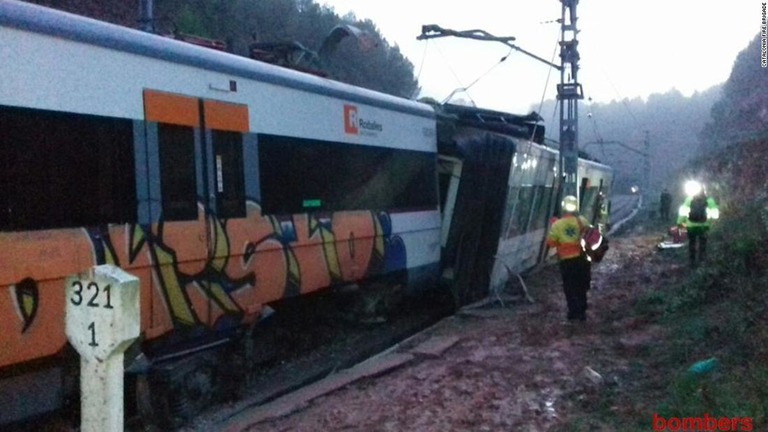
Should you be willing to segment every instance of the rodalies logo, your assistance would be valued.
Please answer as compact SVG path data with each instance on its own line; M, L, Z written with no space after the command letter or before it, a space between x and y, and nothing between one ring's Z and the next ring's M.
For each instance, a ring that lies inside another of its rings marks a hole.
M753 431L753 426L752 419L747 417L719 417L710 416L706 413L701 417L685 417L681 418L675 417L671 417L668 419L661 417L654 413L652 427L652 431Z
M363 135L374 136L383 131L383 125L373 120L361 118L358 114L358 108L354 105L344 104L344 129L345 133L355 135Z

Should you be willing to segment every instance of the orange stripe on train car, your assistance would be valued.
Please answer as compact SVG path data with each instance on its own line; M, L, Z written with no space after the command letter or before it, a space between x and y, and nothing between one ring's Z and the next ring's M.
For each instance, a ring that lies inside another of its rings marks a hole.
M205 126L209 129L238 132L249 132L248 106L244 105L228 103L216 101L204 100L204 107Z
M198 127L200 122L199 111L199 105L196 98L173 94L154 91L145 89L143 93L144 101L145 117L147 121L194 127Z

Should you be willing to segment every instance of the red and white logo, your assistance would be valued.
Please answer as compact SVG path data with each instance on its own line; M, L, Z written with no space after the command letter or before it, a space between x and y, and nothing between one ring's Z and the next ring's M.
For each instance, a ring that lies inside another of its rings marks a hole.
M344 104L344 130L346 134L357 135L361 135L375 137L379 135L384 130L384 126L375 119L367 116L361 117L358 113L358 107L350 104ZM367 110L365 113L370 114Z
M358 122L357 107L353 105L344 104L344 129L345 133L357 135L359 132L358 126Z

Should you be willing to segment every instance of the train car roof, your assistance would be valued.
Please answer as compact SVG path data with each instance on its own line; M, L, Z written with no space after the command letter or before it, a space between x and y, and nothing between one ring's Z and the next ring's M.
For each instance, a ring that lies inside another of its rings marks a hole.
M545 126L541 123L543 120L538 113L532 112L526 115L519 115L481 108L450 104L442 104L437 108L438 118L447 122L454 122L460 126L466 126L482 130L496 132L528 140L532 137L534 142L542 144L544 140Z
M462 147L470 140L477 139L483 140L489 138L480 138L480 133L490 132L505 136L521 139L545 151L555 152L559 150L548 146L544 143L545 127L542 123L543 119L538 113L532 112L526 115L519 115L486 109L452 104L442 104L436 107L437 116L443 126L452 125L444 129L439 135L441 139L439 144L443 152L450 154L456 154L462 151L455 146ZM614 170L582 150L579 154L579 159L581 163L609 170ZM464 132L470 131L470 135L461 134L460 142L456 142L456 129L453 125L461 127ZM516 146L514 140L509 140L509 145ZM532 141L531 136L535 137Z
M13 0L0 2L0 25L125 52L222 73L322 95L333 97L418 116L434 119L436 115L430 105L346 84L337 81L268 64L244 57L199 46L65 12Z
M605 170L614 171L614 170L611 166L607 165L600 161L591 159L583 156L579 154L579 159L582 163L596 167L598 167L601 169Z

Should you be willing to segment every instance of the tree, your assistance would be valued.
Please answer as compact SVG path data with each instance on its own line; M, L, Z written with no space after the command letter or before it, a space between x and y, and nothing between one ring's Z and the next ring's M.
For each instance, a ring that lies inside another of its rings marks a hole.
M348 37L341 40L331 54L314 67L321 67L331 77L343 82L403 97L411 97L418 88L412 63L401 54L397 46L392 47L384 40L375 24L371 20L360 21L350 13L342 19L330 8L320 5L312 0L157 0L158 15L176 23L176 29L183 32L225 40L233 53L248 55L248 45L253 42L296 42L317 53L334 29L343 24L351 25L365 32L365 37Z
M699 136L701 144L699 152L706 153L736 143L742 142L765 135L768 130L768 75L760 64L760 38L758 34L744 50L740 52L735 61L731 74L723 87L722 97L713 106L711 112L711 119L704 127Z
M595 157L614 168L617 190L628 190L631 185L641 183L644 177L644 160L641 154L630 151L618 144L599 144L603 142L617 141L638 151L645 152L645 133L647 129L650 145L651 189L660 191L695 154L698 143L697 135L708 118L710 110L720 94L720 86L716 86L686 97L674 88L666 92L649 95L645 101L641 98L626 99L609 103L584 103L579 110L580 121L579 146ZM547 121L547 138L558 140L558 132L555 101L545 101L541 113ZM538 105L531 108L538 111Z
M138 2L131 2L111 0L107 1L89 0L91 1L73 0L26 0L27 2L72 13L77 14L128 27L136 27L138 19Z

